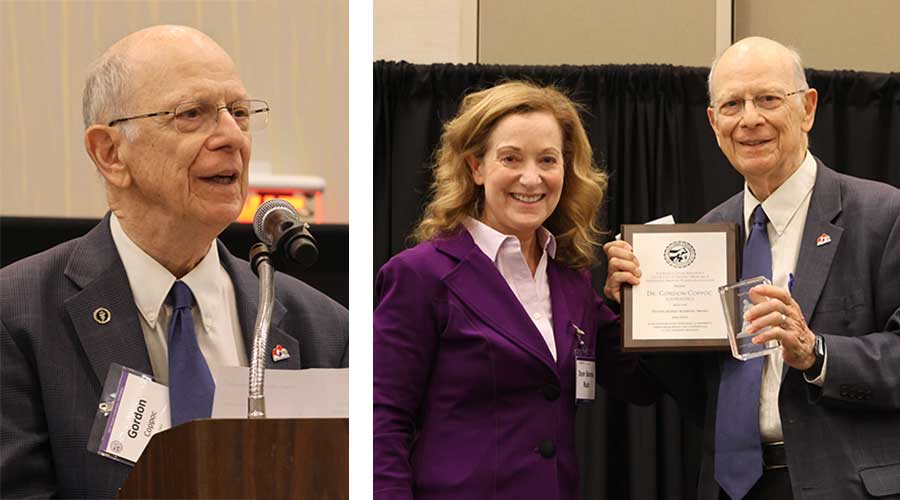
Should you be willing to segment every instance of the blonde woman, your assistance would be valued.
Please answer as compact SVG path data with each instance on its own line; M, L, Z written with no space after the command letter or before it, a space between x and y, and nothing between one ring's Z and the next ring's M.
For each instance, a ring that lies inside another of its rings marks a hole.
M457 116L445 125L435 167L432 200L414 234L418 245L395 256L380 270L375 284L378 301L374 315L374 480L376 499L488 498L493 499L577 499L578 479L573 432L576 402L590 403L595 379L618 395L643 402L653 400L656 390L640 376L635 359L618 353L618 319L596 296L586 270L595 262L599 231L593 221L604 195L606 176L594 166L591 149L574 103L557 89L511 81L466 97Z

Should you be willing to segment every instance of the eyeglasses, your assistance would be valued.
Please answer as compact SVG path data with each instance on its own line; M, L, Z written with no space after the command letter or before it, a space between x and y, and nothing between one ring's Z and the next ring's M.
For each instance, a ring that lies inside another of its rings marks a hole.
M744 112L746 101L752 100L756 110L760 112L772 111L781 107L784 103L787 97L810 90L808 89L800 89L789 93L768 92L754 96L750 99L731 98L717 105L715 109L718 115L729 117L734 117L740 115Z
M109 122L108 127L131 120L153 117L171 115L176 130L180 133L195 133L208 131L217 124L220 111L224 109L228 111L240 129L245 132L256 132L265 128L267 124L269 107L266 101L260 100L239 100L225 106L218 106L212 103L192 101L179 104L171 111L164 111L116 119Z

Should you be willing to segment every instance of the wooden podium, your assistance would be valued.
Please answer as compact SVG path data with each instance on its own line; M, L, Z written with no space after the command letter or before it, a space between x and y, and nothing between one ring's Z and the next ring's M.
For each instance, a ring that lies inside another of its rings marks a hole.
M194 421L160 433L153 437L116 497L122 499L345 499L349 499L348 468L348 419L224 419Z

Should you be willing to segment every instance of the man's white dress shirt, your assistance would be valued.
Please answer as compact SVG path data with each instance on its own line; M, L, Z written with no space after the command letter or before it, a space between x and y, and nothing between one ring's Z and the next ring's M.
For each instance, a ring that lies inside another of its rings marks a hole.
M219 261L217 245L214 240L207 254L199 264L181 279L191 290L196 300L191 308L198 344L209 366L248 366L247 356L238 315L234 289L231 279ZM123 230L115 214L111 214L110 225L113 240L124 266L139 314L141 326L154 376L164 384L168 384L168 365L167 332L173 307L165 301L175 280L175 276L134 243Z
M799 168L761 204L769 219L767 230L772 252L772 280L774 285L788 290L796 267L813 187L816 179L816 162L813 156L808 152ZM778 406L778 400L783 370L783 358L780 354L766 356L762 374L759 415L761 440L766 443L783 441L783 435ZM745 242L752 225L752 214L759 202L745 182L744 195L744 208ZM824 382L825 370L824 365L821 375L810 382L821 386Z

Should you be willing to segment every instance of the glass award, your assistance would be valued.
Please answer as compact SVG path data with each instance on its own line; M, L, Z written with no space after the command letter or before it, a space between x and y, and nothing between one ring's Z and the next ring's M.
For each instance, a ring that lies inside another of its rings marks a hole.
M772 340L762 344L755 344L751 341L756 335L766 332L769 328L768 326L750 334L745 331L750 323L745 321L743 317L745 312L758 302L769 299L763 297L757 298L755 303L749 292L753 287L764 284L771 284L770 280L761 276L719 287L719 291L728 329L728 338L733 357L744 361L762 356L778 353L783 349L777 340Z

